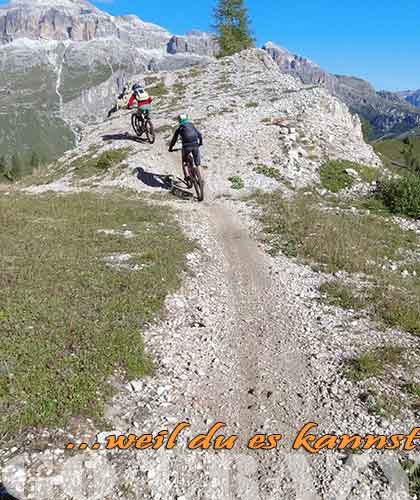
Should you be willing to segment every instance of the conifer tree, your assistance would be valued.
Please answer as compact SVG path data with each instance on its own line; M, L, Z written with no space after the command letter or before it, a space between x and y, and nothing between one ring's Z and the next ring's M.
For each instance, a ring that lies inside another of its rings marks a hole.
M219 0L218 5L215 10L214 14L215 20L215 27L218 34L217 38L220 46L220 51L219 56L222 57L232 55L242 50L255 46L255 42L252 36L250 26L250 21L247 8L243 0Z
M13 180L17 180L22 174L22 165L21 160L18 154L14 153L11 158L11 162L10 175L12 176Z
M31 169L34 169L40 166L40 160L38 155L35 150L34 152L33 150L30 160L30 165Z

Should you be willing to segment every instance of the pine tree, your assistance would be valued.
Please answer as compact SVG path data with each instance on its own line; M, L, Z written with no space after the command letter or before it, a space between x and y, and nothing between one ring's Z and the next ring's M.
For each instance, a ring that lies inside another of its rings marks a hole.
M414 141L408 137L403 140L405 146L401 153L402 153L407 167L416 174L420 174L420 160L415 151L414 146Z
M5 179L7 179L7 170L8 172L7 162L4 156L0 156L0 182Z
M22 164L19 155L16 153L12 154L11 163L10 173L13 179L13 180L17 180L22 174Z
M245 5L244 0L220 0L214 12L215 21L215 25L218 35L218 40L220 47L220 51L219 56L222 57L231 55L256 45L252 36L250 28L250 20L248 14L248 10Z
M30 160L30 166L32 170L40 166L40 160L38 154L34 151L33 150Z

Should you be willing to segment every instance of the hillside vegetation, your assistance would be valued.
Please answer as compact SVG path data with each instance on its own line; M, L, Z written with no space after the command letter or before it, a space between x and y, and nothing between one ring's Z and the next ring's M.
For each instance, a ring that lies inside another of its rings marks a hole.
M3 346L0 355L0 434L7 429L9 434L31 426L56 427L66 425L72 416L82 415L100 418L102 405L110 396L109 380L115 369L131 379L150 372L152 364L145 351L139 327L143 328L157 316L167 295L179 286L184 266L185 254L194 247L183 235L168 210L150 206L133 194L113 192L105 196L94 194L75 194L65 197L49 194L39 197L15 194L0 197L0 259L2 270L0 277L0 322Z

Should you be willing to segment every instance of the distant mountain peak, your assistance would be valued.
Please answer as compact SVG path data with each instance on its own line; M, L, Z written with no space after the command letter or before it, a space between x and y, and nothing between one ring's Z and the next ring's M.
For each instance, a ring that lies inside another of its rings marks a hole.
M95 6L86 0L9 0L9 3L4 6L5 8L12 7L24 6L28 6L32 8L40 8L44 7L49 8L58 8L62 7L67 8L88 8L96 11L100 11Z

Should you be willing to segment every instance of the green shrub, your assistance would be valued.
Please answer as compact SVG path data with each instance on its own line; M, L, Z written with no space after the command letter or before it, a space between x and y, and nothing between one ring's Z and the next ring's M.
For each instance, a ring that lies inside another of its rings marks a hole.
M346 373L350 379L361 381L371 377L377 377L384 374L387 365L394 366L399 365L403 363L403 357L404 351L401 347L385 346L363 354L348 361Z
M408 460L404 464L404 468L406 471L409 479L410 495L416 498L420 498L420 466L418 463Z
M191 69L189 73L189 76L195 78L202 75L205 71L204 68L200 67L195 67Z
M239 190L244 188L244 182L242 178L238 176L233 176L228 178L228 179L231 183L231 189L234 189Z
M127 149L112 149L105 152L101 154L96 163L96 168L103 170L107 170L112 167L118 164L127 159L129 150Z
M281 174L279 170L273 167L270 167L266 165L260 165L253 169L258 174L263 175L270 178L280 181L282 178Z
M108 150L102 153L96 158L94 156L99 148L94 144L90 149L88 153L74 160L71 164L71 166L74 170L75 175L82 178L86 178L95 176L99 173L104 172L120 164L127 159L130 149L128 148L123 148Z
M420 218L420 177L412 174L399 178L395 178L381 181L379 185L378 194L383 201L386 207L393 213L403 215L414 218Z

